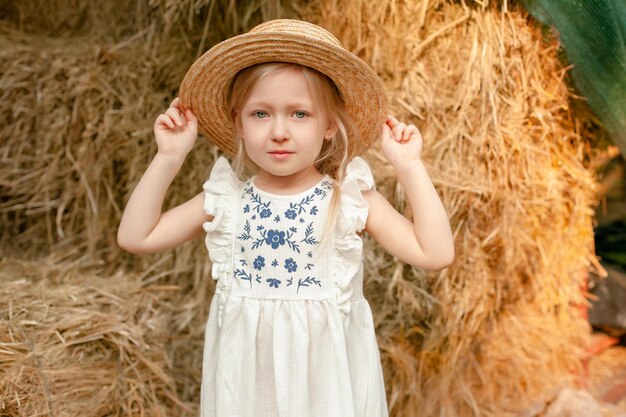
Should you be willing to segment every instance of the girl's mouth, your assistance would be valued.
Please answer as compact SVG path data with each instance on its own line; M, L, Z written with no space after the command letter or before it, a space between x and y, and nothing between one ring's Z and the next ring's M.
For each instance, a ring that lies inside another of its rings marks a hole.
M281 159L286 158L292 154L294 153L286 150L277 150L275 151L269 152L270 155L275 158Z

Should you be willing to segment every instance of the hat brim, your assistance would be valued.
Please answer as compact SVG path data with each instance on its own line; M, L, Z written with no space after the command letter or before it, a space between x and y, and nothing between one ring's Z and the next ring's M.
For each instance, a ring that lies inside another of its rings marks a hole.
M360 154L379 138L382 126L387 114L387 98L382 82L372 68L353 54L343 48L321 41L293 33L288 35L261 33L246 33L226 40L216 45L204 54L190 67L181 84L179 94L182 105L192 110L198 119L199 129L214 143L226 153L232 156L237 151L230 120L226 111L227 88L238 71L256 64L276 61L300 64L316 69L334 80L344 102L346 110L352 117L360 133L359 140L351 140L351 146L354 156Z

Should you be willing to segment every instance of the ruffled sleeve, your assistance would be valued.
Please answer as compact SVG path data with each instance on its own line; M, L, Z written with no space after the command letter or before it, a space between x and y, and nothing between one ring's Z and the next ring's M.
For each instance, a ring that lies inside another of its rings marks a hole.
M218 323L221 327L223 309L230 290L229 280L232 275L232 263L231 252L234 215L233 210L237 209L237 190L238 182L235 175L226 158L220 157L215 163L208 180L203 185L205 198L204 205L204 211L209 215L213 216L213 220L202 223L206 233L205 244L209 253L209 257L212 262L212 276L217 282L216 294L219 298L218 303Z
M363 249L362 238L356 234L365 228L369 207L366 201L362 195L362 191L376 188L370 167L364 159L356 156L347 167L346 175L340 186L341 193L340 198L340 209L334 241L333 271L335 275L335 280L339 309L343 313L344 323L347 327L349 321L351 306L351 299L353 292L352 280L362 272Z

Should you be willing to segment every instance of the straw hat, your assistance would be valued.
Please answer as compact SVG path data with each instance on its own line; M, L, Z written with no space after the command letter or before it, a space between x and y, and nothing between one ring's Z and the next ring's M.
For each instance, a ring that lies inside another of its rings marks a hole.
M230 38L214 46L200 57L189 69L182 82L179 94L182 105L191 109L198 118L199 128L211 141L228 154L234 155L237 151L228 114L226 98L231 81L238 71L255 64L278 61L296 63L313 68L325 74L334 81L343 99L346 109L353 118L360 132L360 139L357 143L351 137L351 146L357 156L380 137L381 128L387 114L387 100L384 86L373 69L355 55L346 50L332 34L319 26L299 20L279 19L260 24L247 33Z

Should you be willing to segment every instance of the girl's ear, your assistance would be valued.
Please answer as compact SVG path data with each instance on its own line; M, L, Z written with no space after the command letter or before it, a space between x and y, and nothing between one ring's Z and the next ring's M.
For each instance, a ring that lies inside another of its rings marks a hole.
M338 126L337 121L333 119L334 120L329 120L329 121L326 132L325 133L325 138L328 139L334 137L338 130Z
M234 133L238 136L240 136L243 129L242 128L241 120L238 113L233 111L232 114L232 118L235 131Z

